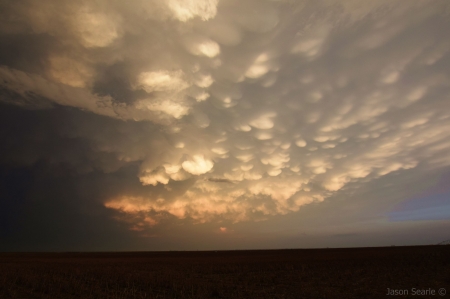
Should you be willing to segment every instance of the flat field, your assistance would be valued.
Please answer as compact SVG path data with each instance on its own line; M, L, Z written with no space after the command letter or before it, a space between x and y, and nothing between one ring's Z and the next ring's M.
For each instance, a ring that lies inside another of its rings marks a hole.
M403 298L450 298L450 245L433 246L326 249L256 250L247 251L165 252L45 253L0 253L0 298L379 298L386 297L388 289L403 291L404 296L392 296ZM445 296L439 296L438 291L443 288L448 292ZM435 295L430 294L431 290L435 290Z

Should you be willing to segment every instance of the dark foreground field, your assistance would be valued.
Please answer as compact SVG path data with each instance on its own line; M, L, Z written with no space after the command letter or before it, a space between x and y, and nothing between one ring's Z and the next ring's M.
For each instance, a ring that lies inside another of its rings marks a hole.
M285 250L195 252L139 252L117 253L0 253L0 298L380 298L386 296L388 290L408 290L409 296L392 296L407 298L450 298L449 294L442 296L438 295L439 289L444 288L450 293L450 246L419 246L414 247L361 248L353 249L319 249ZM412 295L417 292L435 290L435 295Z

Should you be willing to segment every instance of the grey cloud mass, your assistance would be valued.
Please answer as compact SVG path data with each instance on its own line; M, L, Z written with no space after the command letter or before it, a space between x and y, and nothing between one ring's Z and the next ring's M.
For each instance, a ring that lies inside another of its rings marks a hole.
M17 169L47 178L65 176L82 200L80 214L92 209L103 223L123 225L134 233L149 238L164 235L164 230L180 222L198 229L197 234L206 227L217 227L217 234L234 235L239 227L244 231L256 225L272 230L277 225L285 231L287 223L296 223L301 230L321 234L354 234L356 229L343 225L336 213L358 224L359 234L375 231L390 210L417 193L397 194L411 182L431 189L450 168L450 6L448 1L339 1L237 0L66 1L42 0L0 1L0 104L4 112L0 163L4 166L5 177ZM397 190L385 195L387 179ZM316 221L330 217L329 228ZM449 221L429 226L448 227ZM62 187L55 194L65 194ZM287 232L282 238L292 238ZM335 225L343 230L330 229Z

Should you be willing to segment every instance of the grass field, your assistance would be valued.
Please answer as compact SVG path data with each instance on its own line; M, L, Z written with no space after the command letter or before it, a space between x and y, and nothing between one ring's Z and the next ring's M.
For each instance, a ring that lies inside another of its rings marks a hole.
M254 251L162 252L82 253L0 253L0 298L377 298L386 297L388 289L409 290L409 298L450 298L449 294L443 297L438 295L437 291L444 287L450 293L450 246L436 246L324 249L264 250ZM436 296L412 296L411 289L432 289L436 290Z

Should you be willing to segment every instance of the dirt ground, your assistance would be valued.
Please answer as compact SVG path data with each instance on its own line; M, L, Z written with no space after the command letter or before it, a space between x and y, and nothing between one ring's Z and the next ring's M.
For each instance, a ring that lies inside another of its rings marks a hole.
M77 253L0 253L0 298L384 298L389 291L397 293L399 298L450 298L450 245L432 246L326 249L258 250L247 251L167 252ZM440 297L443 288L448 293Z

